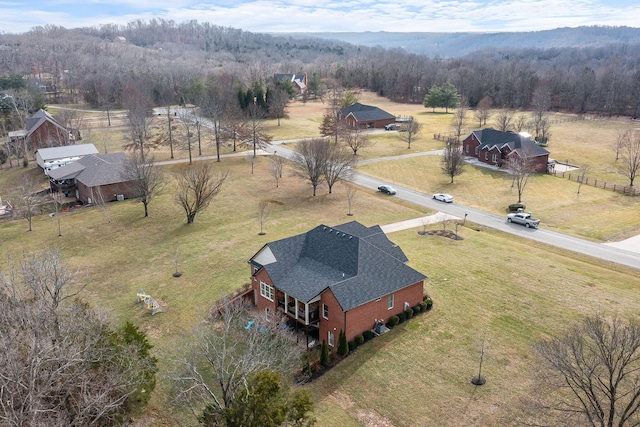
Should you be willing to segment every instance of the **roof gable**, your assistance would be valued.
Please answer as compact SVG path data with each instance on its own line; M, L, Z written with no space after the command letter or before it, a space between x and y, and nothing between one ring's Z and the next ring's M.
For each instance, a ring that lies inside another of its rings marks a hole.
M345 117L351 115L358 121L367 121L378 120L395 119L395 116L379 108L374 106L366 105L359 103L355 103L350 106L343 109L341 111L342 116Z
M92 187L117 183L124 182L121 176L127 160L125 152L117 152L103 155L95 154L90 154L83 157L77 161L58 168L51 171L50 177L57 180L75 178L77 182L80 182L88 187Z
M262 265L260 261L263 257L267 246L276 261L263 265L274 286L289 295L307 303L329 287L343 310L347 311L358 306L424 280L426 276L406 265L407 258L400 248L389 240L379 226L367 227L355 221L333 227L321 225L305 233L268 243L250 259L250 263Z
M491 150L496 148L501 152L507 151L512 152L520 152L517 154L521 155L526 151L527 157L535 157L550 154L547 150L540 146L533 140L523 135L510 131L499 131L492 128L486 128L481 130L477 130L472 132L480 143L478 150Z

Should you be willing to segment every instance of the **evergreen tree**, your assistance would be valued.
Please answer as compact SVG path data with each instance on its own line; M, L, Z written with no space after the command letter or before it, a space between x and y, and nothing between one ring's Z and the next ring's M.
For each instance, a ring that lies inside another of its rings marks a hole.
M347 355L349 351L348 344L345 332L341 330L339 335L338 348L338 354L343 356Z
M329 351L328 346L325 340L322 341L320 356L320 364L325 367L329 365L330 361Z

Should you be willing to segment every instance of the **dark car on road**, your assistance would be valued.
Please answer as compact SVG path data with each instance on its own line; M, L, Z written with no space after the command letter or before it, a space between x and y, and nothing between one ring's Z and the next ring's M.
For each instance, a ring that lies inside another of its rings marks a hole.
M378 187L378 191L390 195L395 195L396 193L396 191L392 186L388 185L381 185Z

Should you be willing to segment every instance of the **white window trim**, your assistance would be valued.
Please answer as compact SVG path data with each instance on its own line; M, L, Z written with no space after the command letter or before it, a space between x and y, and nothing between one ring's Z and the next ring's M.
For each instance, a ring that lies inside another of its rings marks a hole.
M327 320L328 320L328 316L329 308L326 304L322 304L322 317ZM325 313L325 307L326 309L326 316Z
M489 153L487 152L485 152L485 160L488 160L489 156L488 158Z
M497 154L492 154L492 162L495 163L497 162Z
M334 347L335 343L335 336L333 332L332 331L328 331L328 344L330 347Z
M388 309L389 310L393 309L395 301L394 294L390 294L387 301Z
M274 287L262 281L260 281L260 295L265 298L273 302L274 300Z

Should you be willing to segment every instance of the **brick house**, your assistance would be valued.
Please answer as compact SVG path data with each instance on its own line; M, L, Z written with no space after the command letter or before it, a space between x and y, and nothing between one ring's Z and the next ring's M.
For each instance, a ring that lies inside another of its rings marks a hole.
M338 113L339 120L345 121L348 127L365 129L368 128L383 128L385 126L396 122L396 117L393 115L377 107L366 105L359 103L355 103L350 106L342 109Z
M307 341L310 335L326 342L330 347L337 348L340 330L344 330L349 341L366 330L372 330L377 320L386 322L390 317L422 302L425 275L406 265L407 258L401 249L390 241L379 226L367 227L355 221L332 227L321 225L305 233L267 243L248 261L251 267L251 281L254 294L254 304L268 318L271 312L279 312L288 316L290 324L307 331Z
M36 150L39 148L52 147L73 144L81 138L78 132L67 128L60 123L50 114L41 109L31 117L27 119L24 131L15 134L24 138L31 149Z
M478 159L480 162L501 167L505 166L510 156L516 156L529 159L534 173L547 173L549 158L549 152L538 144L533 140L526 136L510 131L505 132L496 130L492 128L481 129L474 131L462 141L464 155Z
M291 82L296 91L299 96L307 91L308 82L307 78L307 74L288 74L280 73L274 75L274 78L277 83L281 81L287 81Z
M109 201L122 200L133 196L130 182L124 181L121 175L128 159L124 152L117 152L103 155L95 154L87 155L77 161L53 170L49 174L51 187L53 191L68 193L74 191L76 199L84 204L91 204L97 201Z

